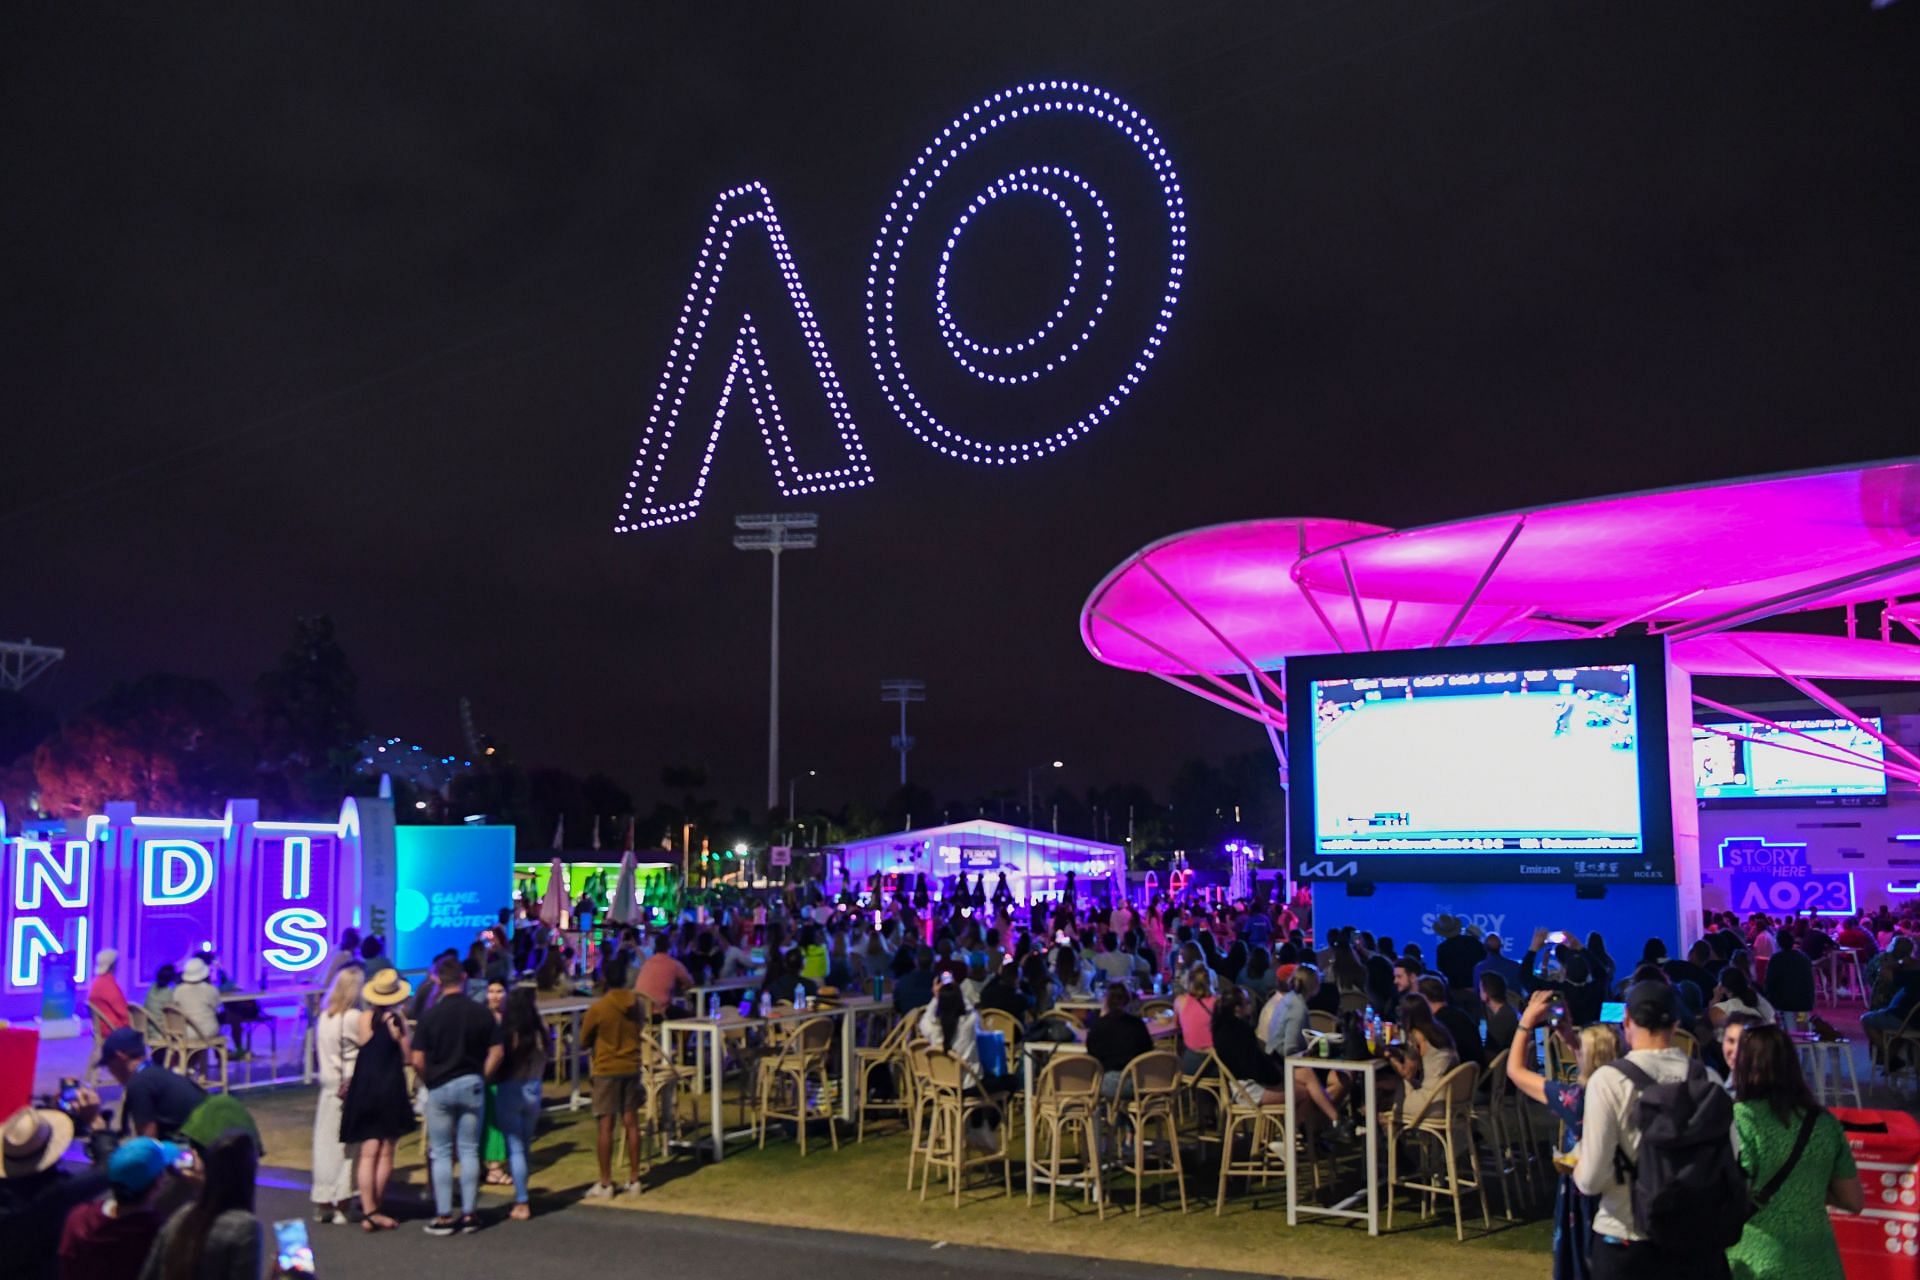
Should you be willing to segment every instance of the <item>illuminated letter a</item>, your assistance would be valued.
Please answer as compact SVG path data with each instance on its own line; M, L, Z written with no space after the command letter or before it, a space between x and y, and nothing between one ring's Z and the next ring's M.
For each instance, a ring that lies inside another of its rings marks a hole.
M866 485L873 479L866 454L767 190L757 182L723 192L714 208L615 526L616 532L630 532L693 518L703 498L716 445L736 381L744 381L781 492L788 497ZM845 454L840 465L817 471L801 470L775 395L752 316L742 310L730 336L715 308L738 231L752 223L762 226ZM662 494L662 474L685 411L690 380L706 352L708 360L726 358L725 376L703 441L682 448L703 447L696 476L681 494Z

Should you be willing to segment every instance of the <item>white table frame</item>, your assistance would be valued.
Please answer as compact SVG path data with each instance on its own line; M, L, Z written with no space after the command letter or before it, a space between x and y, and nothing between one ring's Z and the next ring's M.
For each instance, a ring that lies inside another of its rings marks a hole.
M1378 1059L1350 1060L1304 1056L1287 1056L1283 1061L1285 1102L1284 1138L1287 1194L1287 1222L1290 1227L1297 1225L1300 1216L1324 1216L1366 1221L1369 1236L1378 1236L1380 1215L1377 1161L1379 1137L1378 1070L1384 1064ZM1298 1197L1295 1070L1301 1068L1316 1070L1336 1070L1363 1075L1365 1127L1364 1187L1330 1206L1300 1203ZM1364 1213L1349 1207L1364 1195L1367 1204Z
M855 1022L859 1015L877 1010L884 1004L867 997L850 998L836 1005L811 1007L804 1010L783 1009L766 1017L743 1017L725 1010L717 1021L701 1016L663 1020L659 1025L661 1048L670 1061L674 1060L674 1036L684 1034L710 1041L704 1060L705 1094L708 1100L709 1139L716 1164L724 1158L725 1141L752 1130L725 1131L722 1116L724 1045L725 1036L781 1023L797 1023L821 1016L838 1019L841 1068L838 1120L850 1122L854 1119L853 1096L856 1085Z
M1030 1196L1036 1185L1048 1185L1053 1181L1048 1174L1037 1170L1034 1155L1036 1132L1034 1098L1037 1075L1034 1059L1036 1055L1045 1054L1050 1060L1055 1053L1063 1053L1083 1055L1087 1052L1083 1041L1067 1042L1023 1040L1020 1045L1023 1102L1026 1175L1026 1188ZM1149 1022L1150 1033L1157 1042L1172 1038L1177 1032L1177 1019L1157 1023ZM1079 1188L1085 1180L1077 1176L1060 1178L1060 1186ZM1102 1118L1096 1111L1096 1133L1100 1127Z

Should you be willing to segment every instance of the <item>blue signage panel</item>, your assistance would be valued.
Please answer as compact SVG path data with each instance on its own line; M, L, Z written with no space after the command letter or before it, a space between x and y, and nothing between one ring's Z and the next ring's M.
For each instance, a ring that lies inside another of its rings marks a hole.
M403 969L425 966L440 952L453 947L463 956L482 929L496 922L498 911L512 902L515 831L512 826L400 826L395 829L397 873L395 900L395 933L390 950L396 964Z

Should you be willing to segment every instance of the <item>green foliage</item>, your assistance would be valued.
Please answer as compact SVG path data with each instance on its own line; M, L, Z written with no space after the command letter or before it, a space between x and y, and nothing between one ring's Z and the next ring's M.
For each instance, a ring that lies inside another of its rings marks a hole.
M100 811L109 800L133 800L143 812L215 816L229 797L248 794L256 786L253 746L226 693L210 681L167 674L152 674L132 683L116 685L107 696L68 720L34 752L34 771L42 809L57 817L79 817Z

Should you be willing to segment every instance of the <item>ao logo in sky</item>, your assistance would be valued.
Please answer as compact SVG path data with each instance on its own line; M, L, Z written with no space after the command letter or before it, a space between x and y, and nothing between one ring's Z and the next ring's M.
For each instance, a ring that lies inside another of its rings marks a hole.
M1058 453L1117 412L1163 346L1182 286L1187 247L1184 199L1172 161L1152 126L1133 108L1107 91L1076 82L1044 80L995 93L956 117L921 151L883 211L864 288L868 355L885 401L903 426L947 456L990 466L1014 465ZM862 487L875 480L865 446L768 189L756 181L724 191L714 205L616 521L616 532L631 532L692 519L704 500L717 445L736 392L745 392L781 494L790 497ZM1004 217L1052 219L1066 260L1057 296L1042 298L1035 322L1010 335L978 333L963 301L970 247ZM740 303L744 250L764 242L779 277L771 305L789 314L757 318ZM776 385L762 337L775 325L792 325L810 360L812 386ZM833 426L835 457L803 461L785 409L818 403ZM1152 194L1121 203L1088 173L1122 161Z

